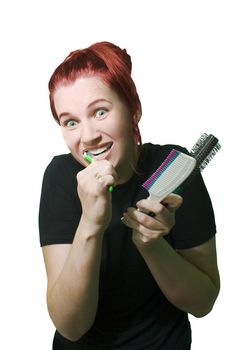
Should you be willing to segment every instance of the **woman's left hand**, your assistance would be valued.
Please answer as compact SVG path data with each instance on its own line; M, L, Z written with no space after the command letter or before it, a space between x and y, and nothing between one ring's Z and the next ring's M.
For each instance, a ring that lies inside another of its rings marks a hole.
M175 224L175 214L176 210L180 207L183 201L182 197L175 194L171 194L166 197L162 203L157 202L146 199L141 200L136 204L137 208L132 207L128 208L127 212L123 214L122 222L133 230L133 234L132 238L135 245L148 245L152 242L154 242L163 236L168 234ZM150 215L146 214L148 213L153 213Z

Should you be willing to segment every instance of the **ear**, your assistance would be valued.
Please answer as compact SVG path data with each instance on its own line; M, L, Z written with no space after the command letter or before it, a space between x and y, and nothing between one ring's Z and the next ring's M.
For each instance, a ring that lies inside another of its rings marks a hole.
M141 118L142 113L141 106L140 106L134 114L133 117L134 122L136 122L138 124Z
M141 113L138 113L138 112L134 114L132 119L133 135L134 143L136 144L140 144L142 143L141 138L140 131L138 125L139 121L141 117Z

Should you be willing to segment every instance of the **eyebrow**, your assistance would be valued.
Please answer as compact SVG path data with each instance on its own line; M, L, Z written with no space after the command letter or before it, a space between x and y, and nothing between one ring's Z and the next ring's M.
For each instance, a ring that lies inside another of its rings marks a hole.
M108 100L103 98L98 98L100 99L97 99L91 102L87 107L88 108L92 107L93 105L98 103L99 102L106 102L110 104L111 104L113 103Z
M58 116L59 121L62 117L72 117L74 116L70 113L68 112L64 112L62 113Z
M100 102L106 102L112 105L112 102L108 100L103 98L98 98L100 99L97 99L93 101L90 103L89 104L87 107L87 109L91 108L94 105ZM63 117L72 117L74 116L70 113L68 112L65 112L61 113L58 117L60 120Z

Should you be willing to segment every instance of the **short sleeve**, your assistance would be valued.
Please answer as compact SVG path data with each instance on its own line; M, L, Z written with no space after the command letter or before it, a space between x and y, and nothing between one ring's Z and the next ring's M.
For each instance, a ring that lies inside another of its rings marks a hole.
M54 157L48 166L44 174L42 186L39 210L39 228L40 242L41 246L56 244L72 243L80 219L81 211L81 205L76 190L76 174L78 170L74 161L67 155Z
M173 246L177 249L187 249L204 243L213 237L216 232L215 218L213 208L209 194L200 173L198 173L194 178L186 189L183 194L183 203L176 213L176 223L171 233L171 239Z

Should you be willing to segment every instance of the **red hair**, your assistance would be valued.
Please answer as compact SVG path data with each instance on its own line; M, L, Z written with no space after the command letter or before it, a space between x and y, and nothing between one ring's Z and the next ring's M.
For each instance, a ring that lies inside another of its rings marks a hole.
M141 103L136 88L135 84L131 76L132 65L131 58L123 48L123 50L114 44L107 42L100 42L94 44L87 48L78 50L71 52L67 58L56 68L49 81L50 103L52 113L56 121L59 122L59 120L55 108L53 96L56 89L60 86L70 84L82 76L97 76L101 78L105 84L116 92L120 98L124 100L132 116L133 135L136 143L141 143L141 137L138 127L138 123L141 117Z

